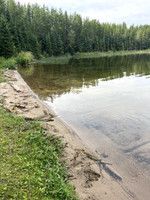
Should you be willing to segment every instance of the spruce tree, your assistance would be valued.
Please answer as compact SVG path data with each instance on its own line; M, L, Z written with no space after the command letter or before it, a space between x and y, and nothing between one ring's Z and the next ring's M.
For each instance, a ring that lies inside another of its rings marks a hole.
M61 40L60 36L58 36L57 43L57 55L60 55L64 53L63 44L62 40Z
M53 29L55 28L52 28L51 33L51 39L52 51L52 55L57 55L57 34L55 30Z
M0 17L2 17L2 15L5 15L5 4L4 0L0 0Z
M10 31L9 25L7 21L3 15L0 19L0 56L6 57L7 58L12 56L14 52L14 46L12 38Z
M52 56L52 49L51 40L49 32L46 37L46 51L49 56Z

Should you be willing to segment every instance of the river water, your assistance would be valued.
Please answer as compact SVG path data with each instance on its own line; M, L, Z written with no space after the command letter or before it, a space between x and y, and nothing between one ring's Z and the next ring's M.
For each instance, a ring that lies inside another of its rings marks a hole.
M31 66L27 68L20 68L19 72L31 88L42 100L47 102L61 118L73 127L78 133L81 138L95 151L104 159L113 163L116 168L119 164L122 170L126 170L131 163L133 172L130 167L130 172L128 176L132 175L137 176L139 172L133 170L138 166L143 170L143 173L150 173L150 55L132 55L130 56L124 56L108 57L92 59L73 59L65 64L45 65L43 64Z

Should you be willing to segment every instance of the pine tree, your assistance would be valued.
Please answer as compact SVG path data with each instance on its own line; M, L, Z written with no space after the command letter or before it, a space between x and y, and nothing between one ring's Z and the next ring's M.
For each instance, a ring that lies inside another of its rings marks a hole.
M63 44L62 40L61 40L60 36L58 36L57 43L57 55L62 55L64 53Z
M0 17L2 17L2 15L5 15L5 1L4 0L0 0Z
M28 38L30 46L29 47L29 51L31 51L35 57L39 58L40 56L40 52L41 54L40 49L40 44L39 44L37 39L35 35L31 33L29 34L29 38Z
M75 34L74 30L71 29L68 34L68 40L69 48L69 52L72 56L75 52L75 48L74 50L75 44Z
M49 56L52 56L52 49L51 40L49 32L46 37L46 51Z
M57 55L57 34L54 28L55 27L52 27L51 34L51 39L52 51L52 55Z
M13 55L14 51L14 46L12 38L10 31L9 25L7 21L3 15L0 19L0 56L7 57L5 58L10 57Z

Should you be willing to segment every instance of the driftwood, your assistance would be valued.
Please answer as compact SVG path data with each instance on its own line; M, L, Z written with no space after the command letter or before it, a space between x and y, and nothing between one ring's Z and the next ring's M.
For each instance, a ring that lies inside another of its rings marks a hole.
M2 92L4 93L0 93L0 97L1 96L7 93L8 92Z
M88 158L92 159L90 160L98 161L99 164L102 164L107 165L105 164L110 165L111 165L113 164L101 161L101 159L99 159L84 151L84 152Z
M99 167L101 168L101 165L105 171L113 178L118 181L122 181L122 177L114 171L114 170L107 166L105 165L113 165L111 163L103 162L102 160L95 157L83 150L84 154L90 159L98 162Z
M6 74L4 76L8 78L11 78L11 76Z
M10 81L9 83L15 91L20 92L22 92L22 90L16 85L12 82Z

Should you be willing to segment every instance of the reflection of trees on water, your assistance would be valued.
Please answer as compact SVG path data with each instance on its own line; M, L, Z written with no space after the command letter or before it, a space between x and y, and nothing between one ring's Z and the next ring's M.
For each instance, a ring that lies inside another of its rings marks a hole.
M52 98L57 95L60 95L72 91L78 93L82 87L97 86L100 78L102 81L106 81L118 78L121 78L125 76L136 75L150 75L150 55L132 55L130 56L122 56L110 57L91 59L83 59L75 60L73 59L69 61L69 64L63 65L38 65L31 68L20 69L20 72L25 80L34 91L36 93L40 96L44 98L48 96Z

